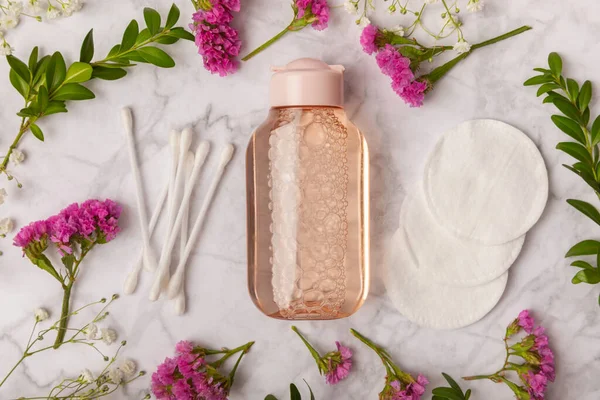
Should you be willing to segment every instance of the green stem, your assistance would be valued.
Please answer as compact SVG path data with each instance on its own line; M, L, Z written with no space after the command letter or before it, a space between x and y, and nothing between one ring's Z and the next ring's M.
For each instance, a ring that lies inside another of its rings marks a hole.
M529 26L523 26L519 28L496 37L482 42L477 44L474 44L471 48L471 50L481 48L510 38L525 32L533 28Z
M272 38L258 47L250 53L244 57L243 56L242 61L247 61L261 52L267 48L280 39L291 30L292 29L290 29L292 25L290 25L287 27Z
M308 341L299 331L296 326L292 326L291 328L300 338L308 349L312 356L316 362L319 369L320 373L324 373L322 372L327 369L323 362L320 354L319 353Z
M28 355L26 354L24 354L19 360L12 368L2 380L1 382L0 380L0 387L2 387L5 382L12 374L16 369L25 359Z
M0 172L6 173L6 169L8 165L9 159L14 149L16 149L19 143L23 136L29 129L31 122L28 118L27 122L23 117L19 131L17 135L10 146L6 154L0 167Z
M477 375L473 376L469 376L461 378L464 380L470 381L473 380L492 379L490 378L494 375Z
M69 308L71 292L74 281L72 281L64 287L63 302L62 301L61 317L60 321L57 336L53 348L58 349L62 344L64 340L65 335L67 331L66 329L69 317Z

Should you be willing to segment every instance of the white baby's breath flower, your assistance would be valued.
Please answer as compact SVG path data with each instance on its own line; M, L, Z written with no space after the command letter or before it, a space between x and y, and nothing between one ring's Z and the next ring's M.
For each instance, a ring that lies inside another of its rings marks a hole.
M365 16L363 16L357 23L361 28L365 28L367 26L371 24L371 22L369 18Z
M23 4L20 2L22 1L9 1L9 3L8 10L18 16L22 13L23 9Z
M122 371L118 368L113 368L109 370L108 375L109 379L115 384L120 384L123 379L123 371Z
M116 339L117 337L116 331L112 329L106 328L104 328L100 330L100 336L103 342L108 345L112 344Z
M45 320L49 318L49 314L47 310L43 308L36 308L38 309L34 310L34 314L36 321L40 322Z
M1 218L0 221L0 236L4 236L11 232L14 228L14 224L12 220L8 218Z
M19 14L17 14L9 10L2 13L0 13L0 28L6 30L8 30L14 28L18 25L20 16L20 12Z
M4 204L5 200L6 196L7 198L7 193L5 189L4 188L0 188L0 205Z
M351 0L346 0L344 4L344 7L347 12L351 14L356 14L358 11L358 2Z
M405 36L405 27L401 26L402 25L398 25L394 27L390 30L393 32L397 35L400 36Z
M471 45L463 39L461 39L453 46L453 50L460 54L466 53L470 51L471 49Z
M0 56L5 56L12 55L14 48L11 47L7 42L3 40L3 41L0 45ZM1 202L0 202L1 205L3 203Z
M46 15L49 20L52 20L57 18L61 16L60 10L55 7L51 5L50 4L47 10Z
M39 0L28 0L26 7L27 12L32 15L37 15L41 13L43 9Z
M24 153L17 149L14 149L11 154L9 158L9 161L13 163L15 165L17 165L21 163L25 160L25 156Z
M427 4L434 4L438 2L438 0L424 0L424 3Z
M467 5L467 10L470 12L477 12L483 10L484 6L484 0L470 0Z
M452 19L456 24L460 24L460 20L458 15L453 13L445 13L443 18L445 23L452 24L451 18L452 16Z
M123 373L126 377L129 377L136 373L137 367L136 363L132 360L130 359L126 359L119 368Z
M70 16L75 12L80 11L83 6L83 2L79 0L70 0L62 4L63 11L66 16Z
M84 369L81 374L80 376L82 381L85 383L89 383L94 382L95 379L92 373L89 369Z
M97 338L98 330L98 328L96 324L91 323L84 329L84 333L86 337L87 340L93 340Z

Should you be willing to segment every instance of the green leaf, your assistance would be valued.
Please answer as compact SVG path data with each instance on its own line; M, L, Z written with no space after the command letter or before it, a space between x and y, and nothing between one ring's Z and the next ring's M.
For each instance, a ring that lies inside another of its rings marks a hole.
M44 136L42 131L35 123L31 123L33 124L30 124L30 129L33 135L38 139L43 142L44 140Z
M41 79L44 76L51 59L51 56L43 56L38 62L35 69L35 74L33 78L33 85L35 86Z
M580 110L584 110L588 107L592 97L592 83L588 80L586 80L582 86L577 100Z
M592 240L585 240L580 242L575 245L566 253L565 257L582 256L591 255L595 255L600 253L600 241Z
M18 116L26 118L32 117L36 117L37 115L32 108L28 107L20 110L17 114Z
M439 387L434 389L433 388L432 394L439 396L445 399L452 400L463 400L462 392L461 394L456 393L455 389L444 387Z
M553 99L553 104L564 114L571 119L579 121L580 117L579 110L571 103L565 100L558 98Z
M155 41L156 43L168 45L173 44L179 41L179 38L173 36L167 35L159 37Z
M567 86L568 92L571 97L574 101L577 100L579 93L579 86L577 82L573 79L569 78L567 78Z
M264 400L276 400L278 399L274 396L270 394L266 396Z
M139 44L146 41L152 37L150 36L152 36L147 28L146 28L141 31L140 32L136 40L136 43L134 44Z
M572 282L574 284L582 283L580 282L591 284L596 284L600 283L600 271L596 269L592 270L585 269L580 271L573 277Z
M152 36L158 33L160 29L161 18L159 13L155 10L151 8L146 7L143 12L145 21L149 31Z
M574 139L585 145L586 141L585 135L579 124L571 119L563 116L557 115L553 115L551 118L555 125L562 131Z
M553 52L549 54L549 56L548 61L550 69L555 76L557 77L561 75L562 71L562 60L560 56L555 52Z
M28 61L28 65L30 72L31 70L32 75L35 75L38 59L38 54L39 50L37 46L35 46L30 54L30 56Z
M66 67L64 59L61 53L55 52L52 56L46 72L46 84L50 92L52 92L60 86L63 82L66 76Z
M44 115L48 115L67 112L66 106L64 101L50 101L44 113Z
M31 73L27 65L19 59L9 54L6 58L12 70L16 72L18 76L22 78L25 82L30 83L32 78Z
M70 254L64 255L66 256L61 257L61 260L66 269L70 272L74 272L72 270L74 264L76 260L74 255Z
M41 86L39 89L37 97L37 102L41 113L43 113L46 109L48 105L49 101L49 96L47 88L45 86Z
M531 86L544 84L554 82L553 78L551 76L547 75L538 75L540 76L536 76L529 79L524 82L524 86Z
M93 57L94 53L93 29L91 29L85 37L81 47L80 54L80 62L90 63Z
M580 268L585 269L595 270L595 269L592 265L587 262L580 260L578 260L573 262L569 265Z
M469 400L470 397L472 392L471 389L468 389L465 394L465 400Z
M28 83L23 80L15 71L16 70L11 69L9 73L9 79L13 87L20 93L22 97L26 99L28 95L29 87Z
M595 222L600 226L600 212L592 205L586 202L580 200L572 199L567 199L567 203L569 204Z
M311 387L310 386L304 378L303 380L308 388L309 388L310 398L310 400L315 400L315 397Z
M113 46L107 55L107 58L111 58L115 56L120 53L121 47L121 45L119 44Z
M442 374L446 381L449 383L450 387L462 393L462 390L455 380L452 377L447 374L442 372Z
M592 145L596 145L596 144L600 143L600 116L598 116L595 120L592 126L591 132L592 140Z
M144 47L137 50L141 57L148 62L159 67L166 68L170 68L175 66L175 62L167 53L160 49L155 47Z
M98 66L94 66L92 76L99 79L106 80L117 80L122 78L127 75L127 71L121 68L110 68Z
M589 107L583 111L581 120L582 126L586 126L586 128L588 124L590 119L590 111Z
M121 51L125 51L131 49L135 43L139 33L139 28L138 24L136 20L132 20L125 30L120 47Z
M167 30L171 28L176 24L179 19L180 15L180 11L178 7L174 4L171 7L169 12L167 18L165 25L165 30Z
M563 166L579 176L595 191L600 192L600 184L596 180L594 176L592 171L592 167L587 164L581 162L577 162L573 166L562 164Z
M45 255L41 254L39 255L38 255L34 258L30 258L33 264L37 266L41 269L47 272L56 279L60 282L62 282L62 280L50 261Z
M551 70L543 68L533 68L534 71L539 72L546 74L551 74L552 72Z
M55 100L86 100L96 98L92 91L81 85L77 83L69 83L64 85L53 94L52 99Z
M194 35L190 32L181 27L172 28L168 35L171 36L190 41L195 41L195 39Z
M69 68L66 74L66 79L65 77L64 83L78 83L85 82L91 79L93 70L91 65L86 63L78 62L74 62Z
M577 160L591 164L593 163L590 155L585 147L577 143L571 142L561 142L557 144L556 149L560 150L568 154Z
M290 384L290 392L291 400L301 400L301 396L300 393L295 385L293 384L294 383Z
M560 89L560 86L555 83L548 83L541 85L537 92L537 97L540 97L541 95L546 93L552 90L555 90Z

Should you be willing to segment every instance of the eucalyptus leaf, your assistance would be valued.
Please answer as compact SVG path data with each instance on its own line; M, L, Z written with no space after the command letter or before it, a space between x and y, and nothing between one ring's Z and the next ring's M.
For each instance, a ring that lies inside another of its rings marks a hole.
M130 22L125 31L123 35L122 41L120 47L121 51L125 51L131 49L135 43L139 33L139 28L138 23L135 19Z
M27 65L22 61L16 57L12 55L8 55L6 58L12 70L16 72L17 75L29 84L32 78L31 73Z
M180 17L180 11L178 7L174 4L173 3L168 14L167 19L165 25L165 30L167 30L171 28L176 24Z
M92 59L94 55L94 48L93 29L91 29L85 37L81 47L80 54L80 62L89 63Z
M582 86L577 100L579 107L579 109L583 110L587 109L592 97L592 83L588 80L586 80Z
M92 91L81 85L77 83L69 83L64 85L53 94L52 97L53 100L86 100L96 98Z
M553 115L551 118L555 125L562 131L574 139L583 144L586 144L586 138L584 133L579 124L575 121L569 118L563 116L557 115Z
M562 142L557 144L556 148L568 154L578 160L587 163L592 164L592 158L586 148L580 144L572 142Z
M41 141L44 141L44 136L42 131L39 127L39 126L34 123L31 123L30 125L30 129L32 133L35 137Z
M161 49L154 47L143 47L137 50L140 55L148 62L160 67L165 68L170 68L175 66L175 62L166 52Z
M143 12L146 25L149 31L152 36L156 34L160 31L160 27L161 19L160 14L155 10L151 8L146 7Z
M591 204L584 201L573 199L567 199L567 203L585 215L593 221L599 225L600 225L600 212Z
M65 77L64 83L80 83L85 82L91 79L92 75L92 67L90 64L79 62L74 62L69 68L66 74L66 79Z
M580 242L575 245L566 253L565 257L583 256L600 254L600 241L592 240L585 240Z

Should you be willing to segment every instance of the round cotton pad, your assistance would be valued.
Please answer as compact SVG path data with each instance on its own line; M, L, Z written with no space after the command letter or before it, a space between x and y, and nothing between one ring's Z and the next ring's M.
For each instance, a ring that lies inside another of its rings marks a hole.
M510 267L520 252L524 242L525 236L519 238L504 244L487 246L475 241L455 236L436 222L427 205L422 187L418 185L405 199L400 214L400 229L404 230L418 269L432 280L440 284L463 287L475 286L492 281L506 272Z
M467 326L479 320L489 313L498 302L502 295L507 284L508 272L495 280L479 286L460 288L436 284L418 270L415 266L405 234L402 230L398 230L390 243L386 256L387 275L386 284L388 295L399 312L412 321L422 326L438 329L455 329Z
M445 227L456 234L488 245L505 243L524 235L541 216L548 197L548 177L544 162L534 143L523 133L510 125L494 120L475 120L463 123L443 135L431 155L425 167L424 180L425 195L431 211L437 220Z

